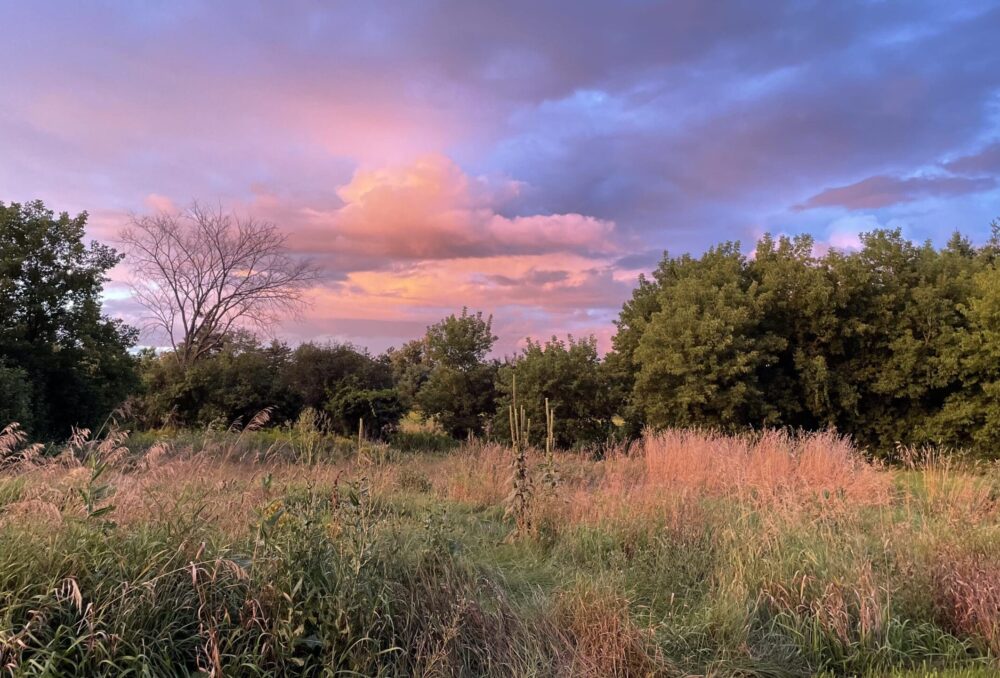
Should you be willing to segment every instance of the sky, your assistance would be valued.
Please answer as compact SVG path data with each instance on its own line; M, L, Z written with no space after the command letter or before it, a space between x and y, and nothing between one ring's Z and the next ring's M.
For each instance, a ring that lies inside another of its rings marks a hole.
M0 0L0 201L44 200L55 211L88 211L91 237L113 244L128 215L180 209L197 200L273 222L287 234L290 249L323 265L324 279L307 293L309 307L274 330L286 340L347 341L379 351L420 335L428 324L465 306L493 314L499 354L511 353L525 338L592 334L608 349L618 311L641 273L652 269L665 251L699 253L719 241L740 240L748 253L761 234L812 234L821 245L852 248L863 230L899 227L908 238L942 243L956 229L981 242L1000 208L1000 2L780 1L449 1L125 2ZM118 268L107 290L106 310L140 324L142 317L127 292L127 267Z

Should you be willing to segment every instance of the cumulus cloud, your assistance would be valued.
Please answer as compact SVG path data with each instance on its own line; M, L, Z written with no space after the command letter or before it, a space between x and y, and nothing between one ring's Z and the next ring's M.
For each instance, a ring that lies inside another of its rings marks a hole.
M406 166L357 172L351 181L336 191L345 205L330 212L308 214L313 225L295 238L309 237L310 250L347 252L403 260L443 259L555 252L575 252L585 254L608 254L618 250L613 238L614 225L610 222L575 213L507 217L497 211L503 196L517 191L508 181L497 187L484 180L470 177L448 158L434 154Z

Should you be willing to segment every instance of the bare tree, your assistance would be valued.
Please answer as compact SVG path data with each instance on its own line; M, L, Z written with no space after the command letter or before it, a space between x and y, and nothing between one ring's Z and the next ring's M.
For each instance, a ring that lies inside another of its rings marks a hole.
M131 285L134 296L149 313L149 325L165 332L181 365L187 367L220 346L227 333L239 326L268 327L283 315L297 311L303 305L303 291L319 278L319 270L311 261L293 257L286 250L285 237L274 224L226 213L221 209L206 209L196 203L181 214L162 213L145 216L134 215L120 235L132 273Z

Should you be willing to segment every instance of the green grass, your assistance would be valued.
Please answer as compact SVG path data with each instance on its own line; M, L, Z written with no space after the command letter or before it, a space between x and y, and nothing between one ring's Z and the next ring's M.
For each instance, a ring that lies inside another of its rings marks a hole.
M442 454L358 458L344 466L201 462L198 453L147 470L133 460L127 470L95 481L85 469L48 467L0 477L0 665L14 676L220 675L635 676L998 676L988 641L944 616L933 576L943 548L994 549L1000 542L994 518L967 526L934 509L918 478L906 477L891 506L862 506L831 512L804 510L800 521L778 522L771 508L726 497L693 494L683 504L688 520L648 511L570 522L540 510L533 533L517 536L502 503L451 500L442 484ZM562 472L578 488L592 488L605 463L565 457ZM108 482L98 507L108 512L83 512L79 489ZM58 521L34 512L34 501L54 506ZM568 490L556 490L553 507L574 501Z

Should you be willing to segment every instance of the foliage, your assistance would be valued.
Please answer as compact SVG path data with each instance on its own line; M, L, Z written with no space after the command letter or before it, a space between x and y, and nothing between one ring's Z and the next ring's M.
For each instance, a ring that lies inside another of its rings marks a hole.
M448 433L460 437L482 431L485 422L495 411L494 379L496 372L496 363L487 360L487 356L497 338L492 332L492 317L484 318L481 312L472 315L464 307L460 315L451 315L428 328L423 343L422 359L426 364L426 376L414 396L415 405L427 416L434 417Z
M652 317L636 348L635 359L639 366L634 388L647 422L655 426L683 426L700 424L732 429L754 422L766 423L774 418L759 382L759 372L774 360L775 341L755 331L762 313L762 302L758 284L747 274L745 260L735 242L708 250L702 259L686 261L675 282L660 297L660 308Z
M665 256L651 279L643 278L622 310L607 367L623 390L623 412L633 433L643 426L708 426L734 430L746 427L783 426L815 430L830 427L848 434L873 451L887 454L898 444L932 444L976 449L981 454L995 454L998 427L997 318L997 237L979 249L957 234L942 249L907 242L898 230L863 233L858 251L818 251L811 237L764 237L756 245L753 257L744 256L736 242L717 246L698 258Z
M4 361L0 359L0 422L23 422L27 426L33 421L34 413L31 405L32 387L28 373L23 368L7 366Z
M390 438L391 446L403 452L436 452L441 453L455 450L459 444L453 437L443 432L420 430L415 431L409 430L397 430Z
M285 386L282 376L290 361L291 351L286 345L275 342L266 346L247 333L236 333L226 338L217 351L189 366L182 366L170 353L145 355L142 362L144 394L140 402L141 422L146 426L170 425L188 427L216 425L226 427L236 420L246 422L265 408L274 408L274 420L281 421L293 418L297 413L293 395Z
M362 389L346 386L335 392L328 401L326 407L329 414L332 429L343 434L347 433L352 429L356 432L361 421L366 434L381 438L391 434L405 413L403 406L396 391L390 388L378 389Z
M122 259L113 248L93 242L87 247L83 241L87 217L85 212L71 218L66 212L57 216L40 201L0 206L0 392L4 397L3 413L8 417L23 413L30 406L31 416L21 420L36 435L50 439L67 436L72 426L95 426L124 400L136 384L134 360L127 351L137 339L137 332L119 320L112 320L101 314L101 296L107 272Z
M215 423L226 427L235 420L246 421L265 408L271 408L273 423L279 424L296 420L302 411L311 408L326 415L325 429L343 435L356 435L359 418L365 418L367 429L379 435L389 431L403 414L399 398L393 389L390 369L387 362L346 344L302 344L293 350L279 341L264 345L247 331L228 335L218 348L185 368L168 353L158 355L147 353L142 358L144 393L140 399L141 423L146 426L174 425L184 427L206 426Z
M391 432L405 412L401 397L394 387L390 363L386 356L373 357L367 351L348 344L316 344L308 342L300 345L293 351L281 375L282 384L296 397L298 406L310 407L325 411L328 416L330 430L343 435L356 435L360 420L364 418L364 426L368 432L380 437Z
M285 387L294 393L301 406L323 409L336 391L346 387L366 389L384 389L393 387L392 373L386 358L371 356L367 350L346 344L304 342L292 351L287 364L282 371L281 378ZM352 426L358 426L356 419Z
M399 349L391 348L387 351L386 358L390 366L393 382L405 406L409 409L415 408L417 394L426 381L431 368L431 364L426 355L426 343L424 339L415 339L407 342Z
M613 432L612 418L617 412L611 381L600 360L596 339L592 337L577 340L569 336L566 341L554 337L543 344L530 339L517 357L501 366L497 376L498 406L498 421L494 430L500 434L510 433L506 420L512 400L512 387L516 376L518 399L527 416L535 425L529 433L531 444L541 445L545 439L546 401L550 404L560 423L555 433L555 444L563 448L576 447L607 439Z

